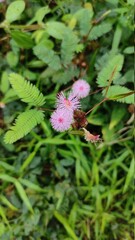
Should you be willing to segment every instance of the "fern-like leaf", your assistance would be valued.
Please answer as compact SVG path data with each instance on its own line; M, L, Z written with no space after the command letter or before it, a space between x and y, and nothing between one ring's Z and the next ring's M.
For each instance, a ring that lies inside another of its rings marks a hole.
M112 100L124 103L130 104L134 104L134 92L131 90L125 87L116 85L114 86L110 86L108 90L107 95L106 97L110 99L111 100ZM104 89L102 93L103 93L104 96L106 93L106 92Z
M79 24L80 30L80 34L83 36L87 35L89 31L90 30L92 25L92 20L91 22L93 15L93 11L91 7L91 9L89 8L87 9L83 8L81 9L74 14L76 15L74 15L77 20Z
M32 84L24 79L21 75L15 73L11 73L9 76L9 80L12 86L19 98L21 98L22 101L31 104L29 105L37 106L41 106L45 103L45 99L42 93L41 94L37 87Z
M61 51L62 61L64 65L65 65L69 64L72 59L73 59L74 53L76 50L78 43L79 39L77 37L72 31L73 30L70 30L66 32L63 38Z
M112 24L110 23L103 23L105 22L101 23L100 25L93 27L89 35L88 39L91 40L95 40L100 37L109 32L112 28Z
M14 126L11 127L9 131L5 134L5 139L4 137L5 142L10 144L15 142L26 135L27 134L38 124L42 122L44 118L44 115L42 111L34 109L32 109L20 114L17 118L15 122Z
M56 52L51 49L50 49L45 46L43 46L45 45L41 43L39 44L33 48L33 51L36 56L45 63L49 65L48 66L54 70L58 70L61 69L61 64L60 59L58 55L56 55Z
M108 79L109 81L111 80L110 84L113 80L115 80L119 75L119 73L122 68L124 59L122 55L119 54L115 56L107 62L103 68L99 73L98 75L97 82L100 87L104 87L108 85Z

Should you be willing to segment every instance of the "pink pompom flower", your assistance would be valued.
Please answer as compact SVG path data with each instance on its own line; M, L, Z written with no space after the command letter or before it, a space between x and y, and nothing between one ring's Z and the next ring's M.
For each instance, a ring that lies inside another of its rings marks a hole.
M74 112L72 111L76 110L80 108L80 102L77 96L73 93L72 92L70 93L68 98L67 99L62 91L61 93L59 93L57 97L56 106L58 109L62 109L67 111L68 112Z
M90 91L90 86L85 80L81 79L78 80L73 84L72 89L73 92L79 99L84 98L87 96L88 96L88 95Z
M52 126L56 131L61 132L62 132L69 129L71 124L73 120L73 114L70 112L68 112L64 109L57 109L52 113L50 121Z

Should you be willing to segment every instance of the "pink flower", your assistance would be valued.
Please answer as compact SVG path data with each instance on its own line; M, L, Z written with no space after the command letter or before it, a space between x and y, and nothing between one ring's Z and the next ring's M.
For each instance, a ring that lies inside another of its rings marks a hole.
M71 124L73 120L73 113L65 111L65 108L64 110L62 109L58 109L56 110L52 113L50 121L51 121L52 126L56 131L61 132L62 132L69 129Z
M84 128L82 128L84 131L84 137L86 141L94 143L97 142L101 141L100 142L102 141L100 137L100 135L94 135L92 134Z
M85 80L81 79L78 80L73 84L72 89L74 94L80 99L85 97L88 96L88 95L90 91L90 86Z
M62 91L60 94L58 94L56 105L57 108L60 109L66 110L68 112L72 112L77 109L80 108L80 102L76 95L74 93L70 93L68 98L67 99Z

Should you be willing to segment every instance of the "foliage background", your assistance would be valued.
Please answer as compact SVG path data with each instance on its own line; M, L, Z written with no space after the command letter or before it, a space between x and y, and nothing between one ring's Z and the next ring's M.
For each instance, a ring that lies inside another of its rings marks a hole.
M67 1L38 1L17 1L17 12L14 6L9 8L14 1L5 1L0 4L1 31L0 36L0 73L1 77L0 86L1 101L0 118L1 135L0 166L0 239L20 240L24 239L33 240L54 240L58 239L71 240L104 240L109 239L128 240L133 239L133 216L135 209L133 202L133 187L134 166L133 141L134 99L130 92L134 89L133 72L133 29L133 18L134 4L132 0L80 1L73 0ZM57 92L71 86L74 79L83 78L87 80L91 86L91 95L82 101L82 109L86 112L95 107L87 117L89 123L88 128L92 133L101 135L103 142L96 145L85 142L82 136L69 131L60 134L54 131L50 125L49 118L54 105ZM27 126L29 134L15 143L7 144L4 140L4 135L19 114L29 110L30 106L20 100L11 86L9 75L13 72L18 73L39 89L45 97L45 112L44 120L31 131L26 121L25 126L20 129L19 134L22 130L22 137ZM116 76L109 83L109 79L117 62ZM111 100L98 105L106 94Z

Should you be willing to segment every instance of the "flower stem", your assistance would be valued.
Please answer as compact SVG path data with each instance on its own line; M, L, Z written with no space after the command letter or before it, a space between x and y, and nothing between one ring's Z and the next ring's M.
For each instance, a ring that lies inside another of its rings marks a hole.
M108 98L104 98L102 101L97 104L87 112L84 114L87 115L96 108L96 107L100 105L104 102L108 100Z

